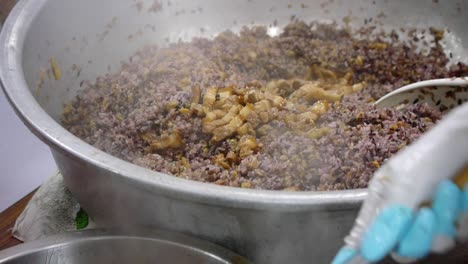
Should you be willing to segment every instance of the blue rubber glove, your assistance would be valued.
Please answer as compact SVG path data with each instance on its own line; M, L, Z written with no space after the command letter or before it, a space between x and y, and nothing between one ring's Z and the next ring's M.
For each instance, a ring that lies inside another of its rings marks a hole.
M339 264L373 263L381 260L390 254L396 261L408 263L426 257L430 252L443 253L451 249L455 244L456 239L468 239L468 168L468 130L468 104L464 104L451 112L433 128L410 146L387 161L375 174L369 185L369 194L361 209L355 224L350 233L345 239L345 245L338 253L332 263Z

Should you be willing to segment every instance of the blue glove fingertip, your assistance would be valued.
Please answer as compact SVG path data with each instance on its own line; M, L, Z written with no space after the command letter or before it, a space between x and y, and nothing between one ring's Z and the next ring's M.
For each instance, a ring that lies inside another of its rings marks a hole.
M432 247L432 251L436 253L444 253L454 247L456 233L455 222L459 217L464 206L464 193L460 190L456 184L451 181L446 180L441 182L437 187L433 202L433 210L435 214L437 223L436 234L434 237Z
M348 263L357 255L357 251L355 249L348 247L342 247L335 257L332 262L332 264L344 264Z
M455 225L453 222L449 222L438 219L437 218L436 235L441 236L445 236L450 238L454 238L456 235L456 230Z
M453 182L449 181L443 181L438 185L434 199L433 204L433 209L436 216L437 222L437 231L436 229L437 236L443 236L449 238L454 238L456 234L455 222L461 213L463 204L464 194Z
M462 206L462 210L464 213L468 213L468 184L466 185L465 186L463 191Z
M419 259L425 257L430 251L432 246L432 242L436 231L437 225L436 217L433 211L427 208L422 208L418 213L415 220L399 244L397 248L396 252L399 256L410 259Z
M407 230L411 223L414 215L412 209L401 205L394 205L383 210L381 214L378 216L370 227L368 231L364 236L360 250L363 257L370 262L376 262L384 258L397 244Z
M448 222L453 223L458 217L460 213L462 208L463 194L456 184L450 181L446 180L441 182L437 187L433 203L433 209L439 221Z

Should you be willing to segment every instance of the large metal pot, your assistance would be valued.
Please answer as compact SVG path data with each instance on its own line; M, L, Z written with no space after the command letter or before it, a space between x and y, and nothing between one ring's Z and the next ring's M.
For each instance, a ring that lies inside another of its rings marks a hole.
M198 236L220 244L250 258L258 263L327 263L342 242L342 238L350 227L361 202L366 197L366 190L327 192L302 192L296 193L239 189L194 182L147 170L111 156L85 143L64 129L59 122L63 104L71 100L80 89L80 83L116 69L119 62L127 59L137 48L149 43L165 46L168 41L187 40L196 35L209 36L226 29L238 30L242 25L257 24L271 24L286 25L292 15L305 20L340 20L349 15L352 24L359 25L367 18L378 16L383 27L392 28L422 26L449 27L446 46L456 58L467 58L467 33L468 17L465 13L468 3L424 0L412 1L357 1L335 0L322 4L318 1L309 1L303 5L300 1L264 0L244 0L240 1L200 0L139 1L129 0L23 0L18 3L5 24L0 41L0 76L3 87L10 101L27 126L50 147L67 185L97 223L103 225L134 226L153 226ZM51 57L56 60L62 72L61 78L47 77ZM162 3L162 9L157 5L148 12L153 3Z

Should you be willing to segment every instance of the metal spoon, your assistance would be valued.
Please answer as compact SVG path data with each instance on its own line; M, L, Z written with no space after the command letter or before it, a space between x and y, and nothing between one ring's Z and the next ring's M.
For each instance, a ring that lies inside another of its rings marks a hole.
M441 112L445 112L468 101L468 77L463 77L461 78L455 78L437 79L418 82L402 87L391 92L380 98L376 103L374 104L380 108L387 107L394 107L403 108L409 105L417 103L426 103L433 107L438 108Z

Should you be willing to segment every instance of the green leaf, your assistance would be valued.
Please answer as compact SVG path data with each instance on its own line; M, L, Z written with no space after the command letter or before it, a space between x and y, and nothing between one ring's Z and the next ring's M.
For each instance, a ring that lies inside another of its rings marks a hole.
M75 219L75 223L77 230L80 230L85 228L88 226L89 222L88 214L87 214L81 207L77 214Z

